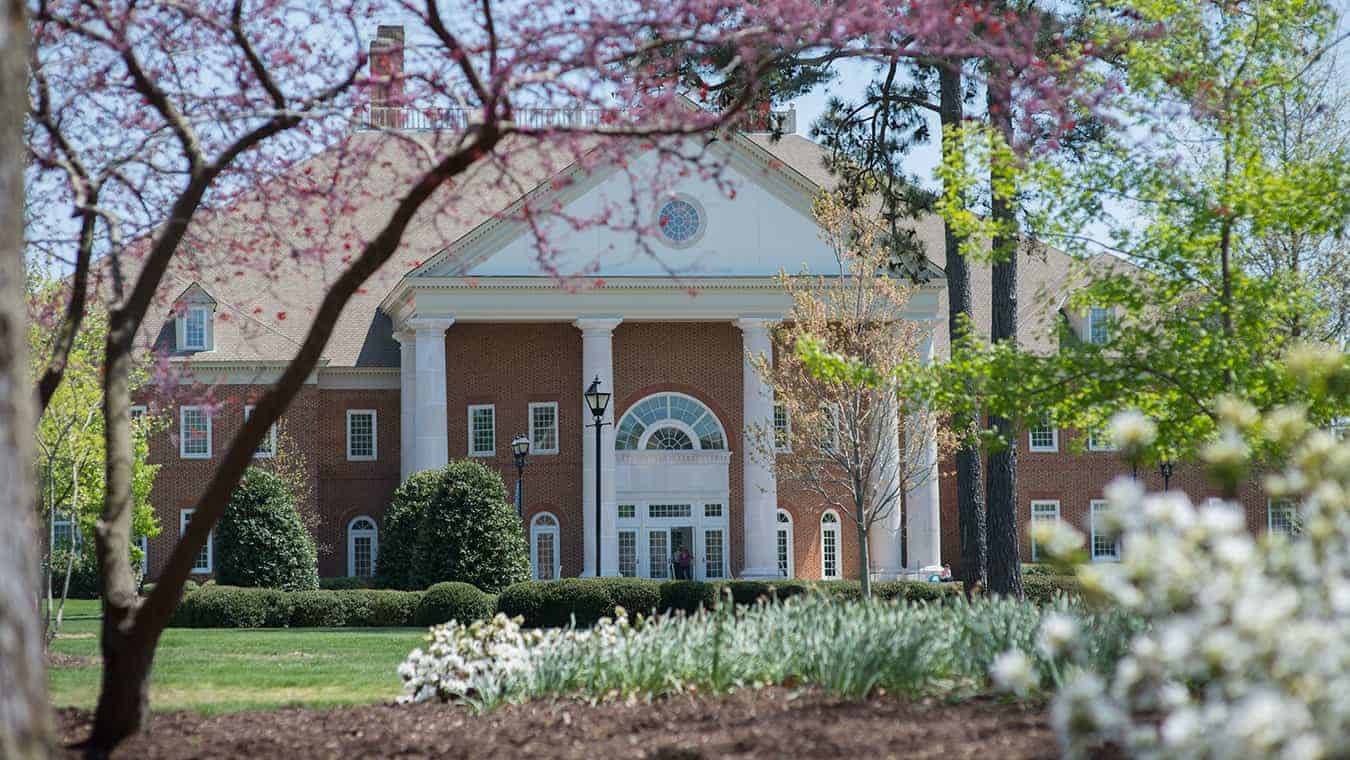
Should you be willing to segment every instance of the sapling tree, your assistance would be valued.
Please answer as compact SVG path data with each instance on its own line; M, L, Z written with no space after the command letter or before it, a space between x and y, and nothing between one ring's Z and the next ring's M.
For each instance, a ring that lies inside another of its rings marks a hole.
M929 326L904 318L906 305L915 289L907 279L892 275L887 264L893 252L884 243L880 228L862 211L850 210L839 195L826 192L817 199L814 211L824 239L837 258L837 272L784 274L779 277L792 305L776 332L777 357L753 357L756 369L771 382L782 423L769 430L754 430L755 455L775 464L782 488L803 491L814 500L837 510L853 528L858 540L857 567L864 595L870 596L874 565L868 545L878 529L896 554L888 560L899 564L901 533L899 527L904 494L936 474L937 436L944 436L927 407L904 403L893 380L876 382L911 370L920 363L923 346L931 338ZM854 369L826 374L814 372L798 353L799 349L843 355Z
M51 327L58 345L38 387L44 404L61 382L68 350L92 296L106 300L109 325L103 361L107 497L94 535L104 587L103 678L90 749L105 753L144 723L153 653L196 557L261 439L313 371L348 301L375 281L411 229L444 239L455 223L496 214L521 220L533 237L541 269L562 275L551 238L558 230L603 225L633 233L634 246L643 251L650 221L635 211L689 171L722 182L717 144L681 139L733 126L757 89L749 86L715 112L691 107L677 87L688 64L714 49L737 51L715 75L756 83L778 56L833 43L866 54L928 54L955 46L951 23L969 10L968 4L931 0L897 8L877 2L825 5L799 0L754 4L695 0L574 3L562 10L544 5L462 4L450 15L437 3L324 2L219 0L195 4L111 1L90 3L35 2L28 139L31 189L60 211L30 225L29 246L71 268L72 296ZM323 296L307 314L265 314L269 320L308 319L281 377L262 393L196 501L197 511L147 599L138 599L127 560L131 509L130 373L137 360L154 359L161 387L173 384L175 364L137 342L153 309L179 310L171 284L247 271L293 275L292 265L317 262ZM515 199L549 177L557 190L604 166L627 174L633 196L587 219L534 196L507 208L493 207L484 188ZM373 46L370 77L359 34L365 18L397 11L412 28L405 69L403 33L381 33ZM995 56L1014 49L1020 36L1007 31L959 46ZM658 164L639 176L631 158L637 148ZM412 136L403 126L439 126Z

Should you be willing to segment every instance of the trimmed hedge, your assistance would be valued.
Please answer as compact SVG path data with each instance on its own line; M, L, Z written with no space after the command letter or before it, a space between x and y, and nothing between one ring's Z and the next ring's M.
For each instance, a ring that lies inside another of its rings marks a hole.
M354 590L380 588L373 578L354 576L337 576L335 577L320 577L318 587L322 590Z
M496 605L496 597L485 593L471 584L459 582L442 582L432 586L422 593L414 618L417 625L429 626L446 623L451 620L457 620L463 623L493 617Z
M216 576L222 585L270 588L293 591L318 589L317 556L316 545L297 512L294 497L283 480L275 474L259 467L249 467L233 492L214 533L213 547Z
M1076 576L1041 574L1023 575L1023 587L1026 600L1036 604L1048 604L1056 600L1060 595L1081 596L1082 590L1081 583Z
M175 627L218 628L306 627L398 627L415 625L415 614L422 596L421 592L379 590L320 590L291 592L269 589L206 585L196 589L187 588L170 624Z
M424 470L412 474L395 491L390 504L385 511L379 535L380 545L376 566L376 581L382 588L415 589L411 578L418 530L422 520L444 483L444 473L440 470Z
M861 586L857 581L810 582L793 580L771 581L659 581L631 578L570 578L555 581L518 583L507 588L498 596L497 611L524 619L525 625L535 627L563 627L574 621L578 627L590 626L602 617L613 616L616 607L623 607L630 615L675 611L691 612L713 606L728 593L736 605L752 605L761 599L776 601L813 591L844 601L862 599ZM877 598L901 601L936 601L959 598L961 586L957 583L939 584L915 581L874 582L872 591Z

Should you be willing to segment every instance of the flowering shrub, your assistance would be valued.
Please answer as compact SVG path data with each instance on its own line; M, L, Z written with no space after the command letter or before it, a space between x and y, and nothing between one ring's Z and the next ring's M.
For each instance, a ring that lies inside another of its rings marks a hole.
M1122 540L1122 562L1087 566L1078 573L1085 589L1152 623L1132 640L1114 668L1083 667L1082 622L1057 614L1042 619L1036 646L1011 650L997 657L990 672L1001 687L1023 695L1045 685L1054 686L1053 721L1066 754L1081 757L1107 741L1138 757L1307 758L1337 756L1350 746L1350 482L1350 443L1312 425L1299 407L1284 407L1262 415L1241 401L1226 399L1218 405L1221 433L1203 455L1212 475L1229 487L1249 469L1253 451L1266 451L1283 462L1282 470L1264 479L1270 497L1298 505L1300 531L1252 536L1238 505L1222 502L1196 507L1181 493L1145 494L1133 480L1118 481L1107 492ZM1071 560L1079 555L1082 540L1061 527L1037 536L1051 553ZM1123 416L1120 438L1146 447L1150 429L1134 416Z
M911 695L966 695L985 691L993 658L1004 649L1032 646L1043 615L1068 609L1063 602L1047 609L1006 600L900 603L875 600L844 602L811 592L776 604L763 603L743 608L725 603L710 611L629 620L622 608L590 629L522 630L520 620L499 615L491 621L467 626L454 623L434 628L428 649L414 651L398 670L405 685L401 701L455 700L481 709L534 697L576 696L588 699L644 699L683 693L716 693L775 684L813 685L845 698L862 699L878 690ZM1137 627L1132 619L1115 611L1079 613L1092 621L1084 646L1090 662L1113 662Z

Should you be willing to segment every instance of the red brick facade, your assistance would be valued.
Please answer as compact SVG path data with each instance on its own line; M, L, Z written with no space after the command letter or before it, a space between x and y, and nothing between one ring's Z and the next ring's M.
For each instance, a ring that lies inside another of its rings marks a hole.
M511 494L517 477L510 451L511 438L528 431L530 402L558 402L559 453L531 455L525 474L526 527L535 514L548 510L560 521L561 574L573 577L581 572L583 511L582 477L582 436L594 434L583 428L580 330L567 323L457 323L446 332L448 445L452 460L468 455L468 405L494 404L496 416L496 452L479 460L499 471ZM312 483L309 507L317 514L320 575L335 576L348 573L347 525L354 516L367 515L379 522L400 477L400 392L395 389L348 390L306 385L278 425L282 449L303 453ZM730 322L678 323L627 322L613 332L615 420L640 399L661 391L676 391L697 398L718 416L728 435L730 489L728 555L733 575L744 566L743 528L742 335ZM223 452L242 424L244 406L260 386L224 385L215 393L222 404L213 417L213 460L190 460L179 458L177 408L168 429L151 442L151 461L163 464L151 495L164 531L149 544L150 577L156 576L179 534L179 510L192 507ZM1018 453L1018 518L1023 534L1022 557L1030 558L1030 500L1059 500L1061 519L1087 532L1089 504L1111 480L1128 469L1110 452L1068 453L1069 437L1061 431L1058 453L1030 453L1023 434ZM797 577L821 577L821 504L809 494L780 486L779 503L792 517L795 569ZM377 460L349 462L346 456L347 410L374 409L377 415ZM943 558L956 566L959 556L954 474L946 461L941 480ZM841 569L844 577L857 578L858 536L847 515L840 515ZM1181 464L1171 483L1198 500L1214 494L1194 466ZM1241 494L1251 528L1261 531L1266 525L1265 501L1254 483ZM1140 473L1151 489L1162 488L1157 471Z

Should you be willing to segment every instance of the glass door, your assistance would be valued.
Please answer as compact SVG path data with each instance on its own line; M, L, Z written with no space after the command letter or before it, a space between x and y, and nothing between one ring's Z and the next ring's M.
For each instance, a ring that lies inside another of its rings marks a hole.
M694 544L694 535L692 526L678 526L670 528L670 541L672 564L672 574L676 579L689 580L694 579L697 562Z
M668 529L661 528L648 530L648 577L654 579L667 579L671 577L670 533Z

